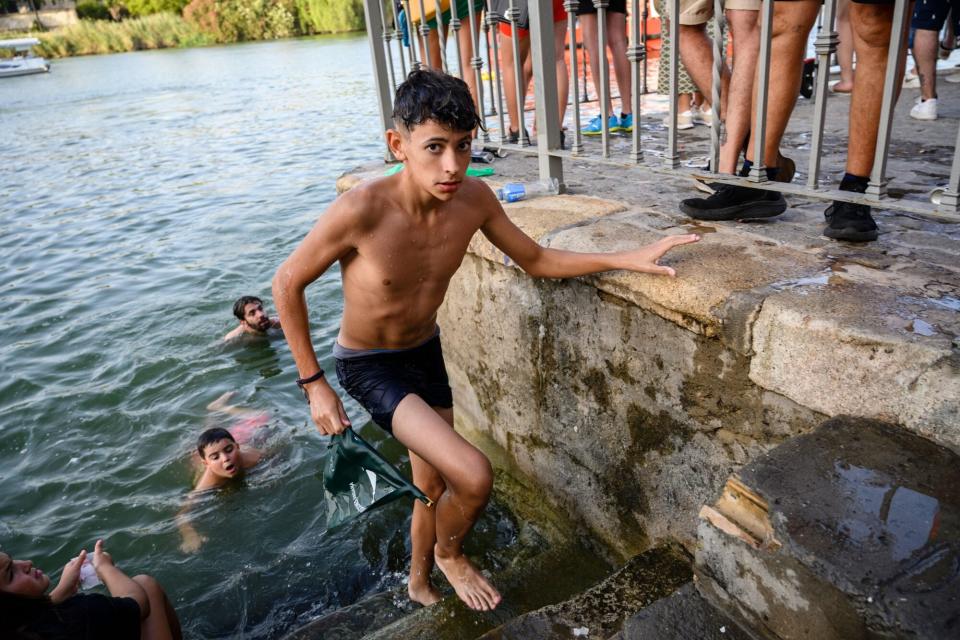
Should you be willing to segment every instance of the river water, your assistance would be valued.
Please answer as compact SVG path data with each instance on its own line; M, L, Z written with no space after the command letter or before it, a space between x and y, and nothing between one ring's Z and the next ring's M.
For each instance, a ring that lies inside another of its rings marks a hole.
M101 536L123 570L155 575L170 593L189 637L274 637L312 617L369 593L402 584L409 505L397 503L332 532L325 531L321 474L326 445L307 422L307 409L293 382L296 372L283 337L223 345L219 338L236 324L229 307L243 293L268 298L272 273L335 196L334 181L341 172L378 157L380 141L368 47L362 36L347 36L56 60L50 74L0 81L0 295L6 319L0 343L0 548L56 574L69 558ZM208 413L206 405L228 390L236 392L233 403L271 414L265 445L271 456L240 488L211 497L195 511L196 527L208 539L198 554L183 554L174 518L194 477L188 455L200 430L229 420ZM333 369L329 352L340 316L340 277L334 268L308 290L313 335L325 370ZM504 527L488 517L479 527L497 539ZM382 442L388 456L401 461L402 448L393 441ZM348 398L347 410L359 424L367 419ZM362 433L378 440L378 429L369 425Z

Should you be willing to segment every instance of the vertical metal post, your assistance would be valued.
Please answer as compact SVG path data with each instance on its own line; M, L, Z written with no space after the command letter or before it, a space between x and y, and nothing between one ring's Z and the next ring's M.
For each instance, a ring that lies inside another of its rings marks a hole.
M774 0L763 0L761 7L761 19L760 48L758 62L758 80L755 133L754 159L749 178L755 182L765 182L767 177L764 165L764 153L766 133L766 122L769 87L769 76L771 52L772 22L774 7Z
M405 13L405 17L407 26L409 43L408 51L410 59L411 69L412 71L421 69L424 66L420 63L417 51L417 33L411 16L409 0L402 0Z
M957 214L960 210L960 129L958 132L951 172L949 182L941 196L941 200L938 206L938 211L942 213Z
M669 67L670 104L667 148L663 158L666 166L675 169L679 167L679 156L677 150L677 128L679 69L679 28L680 0L669 0L669 32L671 45Z
M455 47L457 63L457 67L459 72L459 78L465 80L467 71L463 68L462 55L462 49L459 36L461 27L461 21L458 15L457 2L453 0L450 5L451 17L450 26L455 42ZM477 108L482 118L482 111L480 111L482 103L479 99ZM480 96L479 84L478 86L478 97Z
M489 21L486 16L482 20L482 27L487 56L488 63L487 67L489 71L487 77L490 99L490 108L489 115L498 115L498 110L496 107L495 98L494 79L496 75L494 70L493 55L491 49L490 26ZM494 33L494 38L497 36Z
M606 158L610 157L609 144L610 133L609 128L609 115L608 103L610 99L609 74L609 63L606 48L607 41L606 28L606 12L610 0L592 0L597 12L598 52L600 79L600 85L597 89L600 97L601 111L602 157Z
M719 161L721 141L721 115L720 111L721 97L721 79L725 53L723 44L725 23L723 0L714 0L714 31L711 106L713 114L711 129L711 139L710 170L716 174L719 170ZM677 47L676 51L679 56L679 48Z
M555 179L559 183L561 192L565 191L563 176L562 158L548 153L560 148L559 94L557 90L556 53L554 44L552 8L550 4L533 1L528 3L530 29L532 64L534 77L535 107L538 129L538 157L539 175L541 180Z
M904 29L908 27L910 2L906 0L896 0L895 4L883 93L880 117L873 168L866 193L873 198L878 200L886 195L887 183L885 173L892 129L893 114L897 95L898 65L904 44Z
M397 43L398 54L401 66L402 78L406 79L407 73L402 36L398 19L396 4L391 0L387 0L389 3L392 11L393 21L393 36Z
M425 19L425 9L424 0L418 0L420 12L419 28L424 54L424 60L428 68L434 68L434 62L430 51L429 42L429 36L430 28Z
M374 77L377 93L379 111L383 133L392 127L392 109L391 105L392 93L387 76L385 72L386 64L384 57L384 50L379 40L378 34L382 32L384 26L381 20L380 12L376 6L382 0L364 0L363 4L367 29L368 41L374 66ZM393 156L386 144L384 136L384 160L388 162L394 160Z
M515 4L515 0L509 0L507 16L511 26L511 43L513 55L513 63L515 78L515 92L519 122L513 124L517 125L520 146L529 146L531 141L526 137L525 117L525 100L523 94L524 85L522 64L520 58L518 26L519 16L519 10Z
M641 20L641 45L645 53L644 59L642 81L642 85L638 91L642 94L648 93L648 72L647 55L646 57L648 35L647 28L647 22L649 14L648 5L648 0L643 0ZM635 115L635 123L639 123L639 119Z
M378 4L380 16L380 20L382 27L382 38L384 51L388 69L389 82L391 87L397 87L390 44L393 33L387 27L386 17L383 5L383 0L378 0ZM386 0L389 2L392 4L392 0Z
M589 101L589 97L587 85L587 76L588 72L587 61L587 55L584 48L585 43L581 40L582 63L583 83L583 94L581 102L585 103Z
M814 44L816 54L818 59L815 83L815 100L813 118L811 129L812 135L811 141L807 185L812 188L816 188L819 183L819 174L822 152L828 91L830 61L832 54L836 51L839 37L835 27L835 18L837 6L837 0L825 0L822 21Z
M568 28L570 47L570 77L573 108L573 141L570 149L575 155L583 152L580 112L579 85L579 77L577 65L578 58L576 36L576 12L578 5L578 0L565 0L564 7L567 12Z
M500 133L499 140L499 146L502 148L507 136L506 126L504 117L503 96L503 86L502 75L500 65L497 26L500 15L488 8L486 15L486 20L488 27L492 33L490 41L493 46L493 53L491 63L491 73L495 72L496 80L494 84L497 101L497 110L499 129Z
M446 32L444 28L442 13L441 0L434 0L435 15L437 26L437 30L441 61L441 68L445 73L449 73L449 68L447 59L446 44Z
M634 88L631 108L633 113L634 121L632 132L632 146L631 157L634 162L638 164L643 161L643 152L641 146L640 126L641 118L641 65L646 66L646 52L644 44L640 40L640 0L631 0L631 22L630 45L627 50L627 57L631 62L631 72L632 84Z
M486 115L484 112L483 100L484 96L483 89L482 76L483 60L480 54L479 41L479 32L476 17L476 9L473 0L468 3L468 25L470 37L472 55L470 59L470 63L473 71L477 94L477 105L478 112L484 124L484 128L481 131L481 137L484 142L489 142L490 138L488 130L486 128ZM458 46L458 56L459 54L459 44Z

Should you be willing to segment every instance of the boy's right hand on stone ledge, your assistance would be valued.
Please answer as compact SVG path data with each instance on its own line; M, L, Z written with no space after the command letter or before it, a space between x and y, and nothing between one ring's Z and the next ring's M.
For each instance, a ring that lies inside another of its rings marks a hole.
M632 251L624 252L620 254L624 264L621 268L633 271L675 277L676 273L673 268L658 264L659 259L671 249L678 246L699 241L701 236L695 234L667 236L651 244Z
M339 397L324 378L305 387L310 405L311 417L322 435L333 435L341 433L347 429L351 424Z

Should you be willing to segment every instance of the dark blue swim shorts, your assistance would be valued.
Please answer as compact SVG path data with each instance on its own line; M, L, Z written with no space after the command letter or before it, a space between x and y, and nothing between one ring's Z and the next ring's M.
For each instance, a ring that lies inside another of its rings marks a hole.
M444 364L439 332L424 344L407 349L389 349L359 350L347 349L336 343L334 350L338 380L346 392L363 406L371 415L375 423L392 434L392 420L395 409L407 394L416 394L430 406L450 409L453 405L452 393Z

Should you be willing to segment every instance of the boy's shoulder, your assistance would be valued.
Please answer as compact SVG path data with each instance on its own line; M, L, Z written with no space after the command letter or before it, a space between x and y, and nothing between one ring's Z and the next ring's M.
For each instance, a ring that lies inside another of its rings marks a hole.
M393 176L386 176L363 181L341 194L334 202L332 207L351 224L375 223L386 209L396 202L396 196L399 191L397 180L392 180Z
M204 470L190 494L193 495L219 488L221 486L225 483L224 479L214 474L208 470Z

